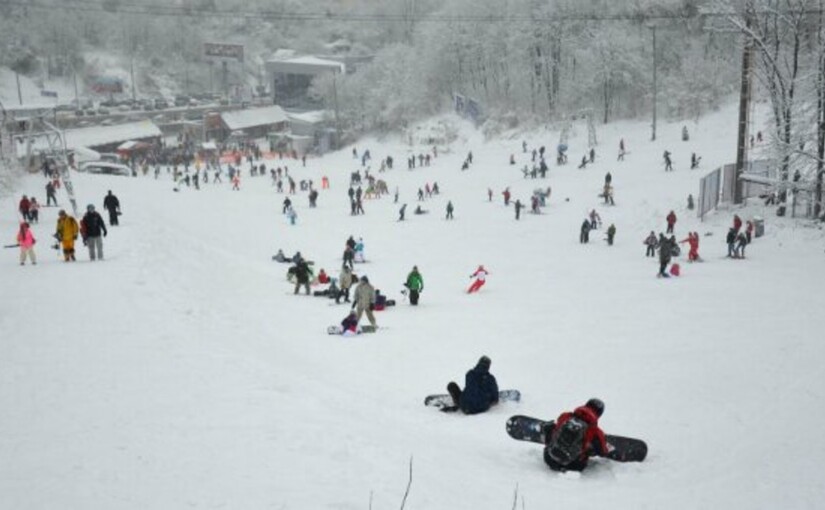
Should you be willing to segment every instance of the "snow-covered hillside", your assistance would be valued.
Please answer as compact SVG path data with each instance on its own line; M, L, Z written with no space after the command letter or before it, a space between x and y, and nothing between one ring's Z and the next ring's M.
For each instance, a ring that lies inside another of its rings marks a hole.
M0 509L277 508L385 509L399 507L413 456L413 478L406 509L510 509L516 483L525 508L661 509L732 508L820 508L825 497L825 478L819 468L825 453L825 398L822 233L802 221L776 217L756 205L737 212L744 217L766 215L766 235L750 244L745 261L725 259L724 236L733 213L720 211L701 222L685 208L687 193L697 194L699 176L735 157L736 113L728 107L689 126L692 141L680 142L681 124L660 126L658 141L650 142L647 122L600 125L596 164L576 170L588 139L582 126L570 140L570 165L551 168L548 181L524 179L518 169L529 160L519 137L486 142L467 125L462 140L442 149L430 168L405 169L410 148L398 141L363 141L375 161L392 154L396 168L381 175L409 206L406 222L399 222L391 196L365 202L366 215L349 216L348 174L360 166L350 150L288 165L296 179L330 177L331 189L321 191L318 209L308 209L305 193L295 199L299 224L289 226L269 177L245 177L238 192L225 183L174 193L169 179L73 175L80 202L99 206L109 188L122 200L123 216L104 241L106 261L91 263L81 248L77 264L64 264L49 246L58 210L47 208L36 226L38 266L18 266L16 249L4 250L0 270ZM553 473L543 464L540 446L511 440L503 423L513 413L552 418L595 395L607 402L601 425L608 432L646 439L651 450L644 464L618 464L598 459L582 475ZM279 247L289 255L299 250L319 267L337 274L346 237L364 237L368 262L355 268L400 304L377 314L380 332L348 339L325 334L344 317L346 308L317 297L294 296L285 278L287 266L270 260ZM520 388L523 402L503 404L479 416L446 415L422 406L423 397L464 376L482 354L489 355L501 388ZM678 214L677 237L700 231L702 264L682 264L682 278L656 279L657 262L644 256L642 241L650 230L663 231L669 210ZM1 199L0 231L11 244L17 228L16 203L24 193L45 200L41 175L23 179L17 195ZM500 194L507 185L526 204L533 189L550 184L554 190L543 215L524 213L518 222ZM578 244L579 224L592 207L619 230L612 248L594 231L589 245ZM399 293L411 266L418 265L426 283L419 308L410 307ZM417 189L437 180L442 194L423 203L430 215L413 216ZM481 263L492 273L480 293L467 296L468 276ZM598 197L606 171L613 173L616 207L602 206ZM554 150L559 133L528 135L527 144ZM673 152L675 173L662 172L663 150ZM630 152L623 163L615 162L621 136ZM693 151L703 156L701 170L687 170ZM456 220L443 220L447 200L454 202ZM460 164L471 149L476 163L464 173ZM512 152L519 165L507 165Z

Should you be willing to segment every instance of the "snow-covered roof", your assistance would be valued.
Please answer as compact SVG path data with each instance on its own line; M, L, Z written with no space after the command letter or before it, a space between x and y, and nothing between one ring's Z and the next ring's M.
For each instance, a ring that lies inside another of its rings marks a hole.
M283 59L271 59L267 61L266 66L268 72L275 73L315 75L327 72L345 72L345 65L341 62L310 56L300 56L296 57Z
M150 121L145 121L108 126L97 126L68 130L64 131L67 148L72 149L79 147L91 148L114 143L162 136L160 129Z
M297 113L287 113L290 121L294 120L311 124L320 123L327 119L328 113L326 110L316 110L312 111Z
M288 117L281 107L276 105L268 107L247 109L228 112L224 112L220 115L224 123L230 131L240 130L255 127L275 124L288 121Z

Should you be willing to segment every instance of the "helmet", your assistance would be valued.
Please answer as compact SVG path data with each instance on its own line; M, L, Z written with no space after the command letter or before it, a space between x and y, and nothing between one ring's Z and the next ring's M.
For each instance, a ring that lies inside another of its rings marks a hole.
M592 398L586 402L586 406L595 412L598 417L601 417L605 409L605 405L603 401L597 398Z

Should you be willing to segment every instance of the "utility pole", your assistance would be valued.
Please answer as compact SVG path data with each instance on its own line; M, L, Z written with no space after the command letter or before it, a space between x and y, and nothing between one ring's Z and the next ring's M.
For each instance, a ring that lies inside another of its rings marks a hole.
M336 130L336 142L335 147L337 150L340 146L341 140L341 132L339 114L339 109L337 89L336 80L336 72L333 72L333 85L334 103L334 107Z
M19 74L16 70L15 73L17 88L18 93L19 103L21 106L23 105L21 87L20 81Z
M652 132L651 142L656 140L657 114L657 62L656 39L656 26L651 26L652 34L653 67L653 85Z
M741 180L747 158L747 144L750 98L751 92L751 72L753 56L753 42L750 35L746 34L743 55L741 74L739 117L737 147L737 155L735 171L734 194L734 204L741 204L743 200L743 184ZM751 28L751 12L749 8L745 15L746 28Z
M135 87L134 70L134 56L132 56L130 62L131 87L132 91L132 96L133 102L136 101L136 91Z

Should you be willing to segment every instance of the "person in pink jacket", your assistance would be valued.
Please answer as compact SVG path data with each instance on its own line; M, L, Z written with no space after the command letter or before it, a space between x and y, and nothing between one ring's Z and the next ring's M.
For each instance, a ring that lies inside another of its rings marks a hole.
M27 222L22 222L20 225L20 229L17 235L17 241L20 247L20 266L25 265L25 261L28 255L32 264L36 266L36 256L33 247L36 241Z

